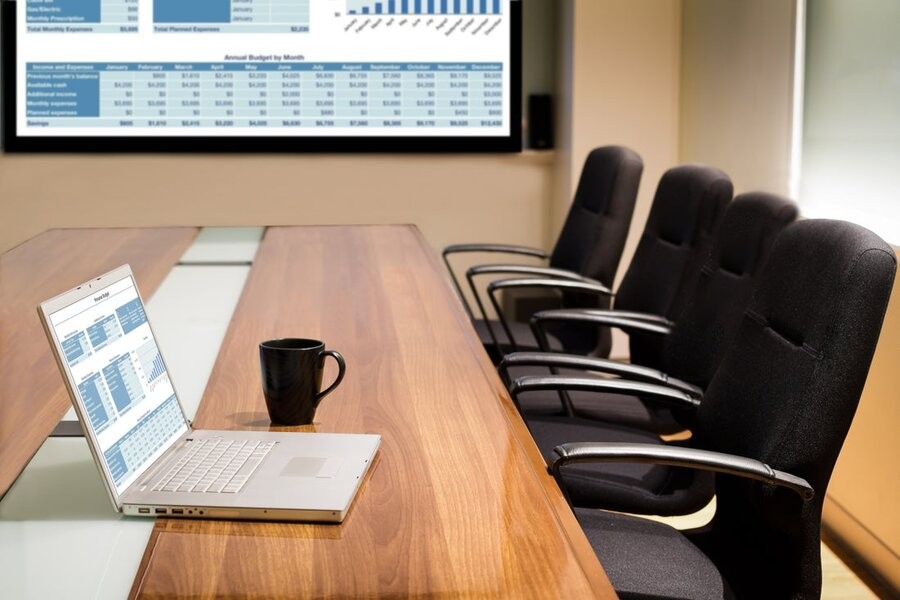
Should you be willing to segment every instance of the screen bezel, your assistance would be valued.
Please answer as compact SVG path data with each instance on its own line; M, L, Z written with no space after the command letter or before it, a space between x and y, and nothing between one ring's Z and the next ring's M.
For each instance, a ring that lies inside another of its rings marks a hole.
M0 92L2 96L3 138L0 142L6 152L105 153L407 153L417 152L438 153L514 153L522 151L522 9L520 0L509 2L510 36L510 135L497 137L477 136L443 137L385 136L338 137L284 136L228 136L214 137L170 136L151 137L147 136L118 137L100 136L19 136L17 130L17 53L16 0L0 0L0 37L2 41L2 55Z

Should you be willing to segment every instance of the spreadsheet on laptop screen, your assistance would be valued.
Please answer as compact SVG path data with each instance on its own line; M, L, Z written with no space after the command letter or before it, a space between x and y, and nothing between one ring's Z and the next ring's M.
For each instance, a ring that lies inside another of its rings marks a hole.
M102 457L120 493L137 478L146 466L158 458L188 427L149 325L143 304L131 277L125 277L50 315L49 321L62 349L62 359L70 373L87 422L98 442Z

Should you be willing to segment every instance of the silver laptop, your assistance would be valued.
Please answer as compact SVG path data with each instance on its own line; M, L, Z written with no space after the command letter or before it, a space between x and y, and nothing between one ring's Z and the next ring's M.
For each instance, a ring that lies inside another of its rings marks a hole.
M194 430L185 415L153 333L130 267L125 265L40 304L37 308L94 458L116 509L128 515L342 522L381 442L379 435L278 432Z

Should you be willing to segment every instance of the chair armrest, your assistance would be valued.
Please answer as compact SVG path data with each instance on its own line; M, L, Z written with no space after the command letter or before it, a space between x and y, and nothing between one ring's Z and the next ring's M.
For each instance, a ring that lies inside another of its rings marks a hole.
M542 350L549 351L549 346L546 335L545 326L546 322L557 322L561 321L582 323L590 325L614 327L622 330L628 334L639 332L667 335L671 332L671 326L655 321L626 318L616 310L568 309L555 309L540 311L531 316L531 328Z
M814 496L814 491L806 480L772 468L766 464L756 460L738 456L704 450L671 446L661 446L646 444L589 443L570 443L554 447L554 456L550 462L549 470L561 485L560 469L565 465L572 463L601 462L628 462L649 463L705 470L748 478L770 484L788 488L799 494L804 501L810 501Z
M453 253L476 252L503 253L523 255L546 259L550 256L543 250L531 247L517 245L486 243L466 243L464 244L455 244L445 247L441 253L445 257Z
M585 309L597 315L603 315L607 314L621 318L652 323L671 328L676 324L665 317L656 314L615 309Z
M673 388L655 384L615 379L592 378L555 375L548 376L524 376L515 379L509 387L510 394L515 397L522 393L533 391L571 391L604 392L616 394L637 395L643 400L657 403L672 407L694 410L700 405L701 401L689 394Z
M524 246L504 244L480 243L468 243L466 244L456 244L445 247L442 252L442 257L455 289L461 300L466 311L471 319L475 318L470 306L466 300L454 270L451 265L448 257L452 254L472 252L501 253L534 257L546 260L550 256L544 251L540 249Z
M510 368L522 366L545 366L552 369L559 368L592 371L618 376L630 381L639 381L672 387L690 395L699 398L703 395L703 390L697 386L670 376L656 369L612 360L571 354L548 352L517 352L505 356L498 365L498 370L507 386L511 383L508 373Z
M599 281L583 276L570 270L532 265L506 264L485 264L473 266L467 270L467 277L470 279L475 276L485 274L502 274L533 275L561 279L566 279L601 285Z
M570 280L602 285L597 281L582 276L577 273L568 270L530 265L504 264L484 264L474 266L468 269L466 273L468 284L481 312L481 317L487 320L487 316L475 285L474 278L479 275L494 274L528 275Z
M584 293L600 296L613 296L612 291L606 286L596 282L553 278L511 278L491 282L488 286L487 291L492 304L498 315L505 332L510 340L513 352L518 349L496 294L504 289L535 288Z
M509 368L532 366L544 366L552 369L559 368L590 370L595 359L581 355L552 352L514 352L504 356L497 366L498 372L508 389L512 382L509 377Z
M489 287L489 292L505 289L522 288L535 288L554 289L592 294L599 296L614 296L613 292L606 286L593 280L579 276L579 280L554 278L513 278L490 282Z
M541 276L551 278L572 280L601 285L600 282L582 276L577 273L567 270L531 265L503 264L485 264L471 267L466 271L466 277L470 290L494 344L499 348L497 337L489 320L475 283L475 277L481 275L497 275L501 274Z

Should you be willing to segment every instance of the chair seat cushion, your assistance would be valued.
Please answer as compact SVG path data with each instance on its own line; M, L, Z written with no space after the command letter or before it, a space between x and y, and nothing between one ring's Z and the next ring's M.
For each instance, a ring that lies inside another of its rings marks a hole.
M565 466L562 470L563 479L570 502L575 506L652 514L686 514L700 509L708 503L714 492L713 473L645 463L609 462L573 464ZM664 445L658 436L650 432L607 424L584 418L555 416L533 416L525 420L539 449L548 460L554 456L553 449L562 443L589 442L630 443Z
M569 391L568 394L577 416L595 421L634 428L657 434L670 434L682 431L686 429L674 419L668 410L657 411L650 409L636 397L611 394L601 394L585 392ZM563 403L558 392L552 391L539 391L521 395L518 400L522 411L528 416L554 415L559 416L566 414ZM531 375L550 375L549 370L541 374L538 367Z
M528 324L521 322L509 322L509 327L516 342L517 350L522 351L533 351L541 349ZM498 342L505 348L497 355L501 356L506 353L512 351L511 345L500 321L491 321L490 325ZM480 319L472 322L481 342L487 347L492 347L494 343L486 322ZM558 352L563 350L562 343L554 336L548 333L548 339L551 349Z
M570 398L577 415L586 418L640 429L658 434L671 434L682 431L686 428L677 421L669 410L665 408L654 408L641 401L638 397L618 394L571 392Z
M575 509L576 516L615 589L621 598L667 598L701 600L719 600L735 597L712 561L683 535L667 525L630 516L589 509Z
M686 428L674 418L670 411L664 408L650 408L636 397L620 394L570 391L568 394L577 416L606 423L631 427L658 434L670 434L682 431ZM527 415L563 415L565 411L558 392L552 391L538 391L521 394L518 400L522 411ZM549 368L536 366L524 366L508 370L510 380L524 376L547 376L552 374ZM558 370L558 374L580 377L587 376L584 371L564 369Z
M564 482L571 501L574 505L591 507L606 506L603 501L612 495L621 496L622 492L613 490L624 490L627 495L638 493L650 494L663 489L668 480L669 467L649 464L628 463L571 464L563 468ZM605 442L662 444L658 437L651 433L608 425L587 419L547 416L527 418L527 424L541 452L548 460L554 456L553 449L558 445L569 442Z

